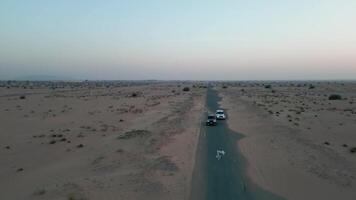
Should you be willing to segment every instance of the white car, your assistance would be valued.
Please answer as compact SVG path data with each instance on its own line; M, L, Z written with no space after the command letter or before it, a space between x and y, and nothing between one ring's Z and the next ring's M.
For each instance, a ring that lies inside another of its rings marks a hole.
M225 113L224 115L224 110L216 110L216 114L214 115L216 115L216 119L221 120L225 120L226 118Z

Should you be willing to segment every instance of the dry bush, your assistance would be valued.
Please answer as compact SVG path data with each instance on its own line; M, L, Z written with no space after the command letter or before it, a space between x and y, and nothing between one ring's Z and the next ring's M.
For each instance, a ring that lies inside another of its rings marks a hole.
M190 91L190 88L188 87L184 87L182 91L186 91L184 92Z
M335 94L331 94L333 95L330 95L328 99L331 100L341 100L342 99L341 95Z

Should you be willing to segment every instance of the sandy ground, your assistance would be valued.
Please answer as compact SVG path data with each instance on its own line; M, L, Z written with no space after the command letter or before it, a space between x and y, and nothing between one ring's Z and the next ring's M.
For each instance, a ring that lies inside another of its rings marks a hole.
M227 88L218 87L223 100L220 104L227 110L229 127L233 130L246 135L237 145L248 161L248 174L254 182L266 189L291 200L310 199L356 199L356 154L351 149L356 146L356 83L348 82L342 83L328 82L277 82L273 83L253 82L244 82L240 83L226 83ZM329 94L338 94L342 96L342 100L328 100ZM270 83L271 88L264 87Z
M6 87L12 83L3 84L0 88L0 119L1 123L0 134L0 199L72 199L126 199L187 199L190 193L190 185L204 104L206 90L202 88L192 88L187 92L183 92L184 83L163 82L163 83L119 84L89 82L85 83L30 83ZM191 82L185 85L192 86Z

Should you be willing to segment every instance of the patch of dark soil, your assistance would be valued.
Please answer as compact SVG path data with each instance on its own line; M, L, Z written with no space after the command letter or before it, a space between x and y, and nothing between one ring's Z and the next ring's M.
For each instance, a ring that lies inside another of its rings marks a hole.
M95 165L101 163L104 159L106 157L102 156L100 156L96 158L90 163L93 165Z
M156 159L155 159L152 167L153 169L165 171L174 172L179 170L178 166L173 162L171 160L168 156L162 156Z
M130 130L132 131L128 131L117 137L119 138L116 139L129 139L138 137L142 137L140 138L151 135L151 132L146 130Z

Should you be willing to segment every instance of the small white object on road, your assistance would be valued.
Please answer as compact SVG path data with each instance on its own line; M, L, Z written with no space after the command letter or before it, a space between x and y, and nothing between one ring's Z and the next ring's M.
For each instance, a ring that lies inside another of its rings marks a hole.
M222 157L223 156L225 155L225 151L223 150L217 150L217 151L216 157L219 161Z

